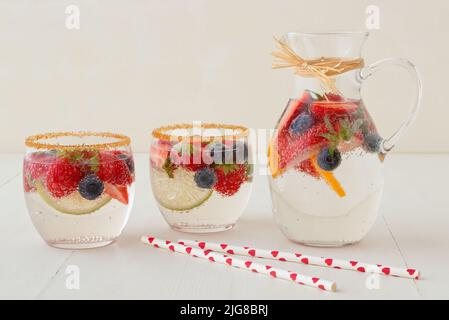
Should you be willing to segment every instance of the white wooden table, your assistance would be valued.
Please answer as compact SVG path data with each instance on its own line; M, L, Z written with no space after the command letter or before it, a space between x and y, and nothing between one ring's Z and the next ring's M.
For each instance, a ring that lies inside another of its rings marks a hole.
M4 206L0 212L0 298L51 299L224 299L386 299L394 298L409 299L449 298L449 161L449 155L403 154L390 156L385 163L386 187L379 217L374 227L365 239L357 245L338 249L321 249L305 247L289 242L276 227L272 218L270 199L266 177L256 178L249 206L235 228L228 232L206 235L189 235L170 230L159 213L150 191L148 175L148 155L142 154L136 155L137 178L136 199L130 220L121 238L113 245L95 250L71 251L52 248L44 243L34 229L25 206L22 190L20 154L2 154L0 158L0 202ZM375 288L367 288L367 274L280 262L272 264L338 281L338 292L332 293L305 287L217 264L148 247L140 243L140 236L147 233L168 239L188 238L251 245L264 248L276 247L280 249L300 251L314 255L324 255L392 265L416 267L422 271L423 279L418 281L380 276L376 287L376 279L370 279ZM80 273L80 289L67 289L66 284L68 266L78 266Z

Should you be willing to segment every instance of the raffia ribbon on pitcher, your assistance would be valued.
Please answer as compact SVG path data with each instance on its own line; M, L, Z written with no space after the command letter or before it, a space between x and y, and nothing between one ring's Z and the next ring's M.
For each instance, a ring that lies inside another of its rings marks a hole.
M272 55L279 60L273 61L272 68L275 69L295 67L295 74L305 77L317 77L329 91L335 93L339 93L335 83L335 79L331 77L365 66L363 58L349 59L345 59L334 57L322 57L320 58L307 60L302 58L295 52L284 41L274 38L278 46L278 51L272 52Z

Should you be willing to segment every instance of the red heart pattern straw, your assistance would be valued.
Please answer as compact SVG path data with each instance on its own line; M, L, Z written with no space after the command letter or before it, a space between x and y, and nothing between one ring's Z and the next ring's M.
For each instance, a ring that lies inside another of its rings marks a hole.
M351 260L351 261L326 257L321 257L306 255L299 253L284 252L276 250L269 250L252 248L248 246L237 246L225 243L218 244L209 242L188 240L179 240L179 243L190 246L197 247L206 250L211 250L216 252L231 253L237 255L277 260L282 261L294 262L319 266L356 271L360 272L375 273L390 276L401 277L405 278L418 279L421 273L418 270L410 268L402 268L389 266L378 264L370 264L358 261Z
M140 239L143 243L151 245L156 248L161 248L203 259L241 269L270 276L274 278L292 281L298 284L304 285L328 291L336 291L336 282L330 281L316 277L310 277L302 274L254 262L253 261L240 259L216 252L212 250L200 248L197 246L190 246L149 236L144 236Z

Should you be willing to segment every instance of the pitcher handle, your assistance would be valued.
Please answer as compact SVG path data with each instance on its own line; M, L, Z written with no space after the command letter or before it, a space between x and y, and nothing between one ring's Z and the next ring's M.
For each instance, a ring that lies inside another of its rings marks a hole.
M360 70L360 76L361 80L365 81L372 75L381 69L387 66L398 66L404 68L410 75L414 81L416 87L414 91L415 92L414 97L408 118L400 126L389 138L383 140L380 151L383 153L389 152L395 146L397 142L412 124L414 121L420 108L420 104L422 95L422 89L421 78L417 69L414 64L407 60L402 58L388 58L376 62Z

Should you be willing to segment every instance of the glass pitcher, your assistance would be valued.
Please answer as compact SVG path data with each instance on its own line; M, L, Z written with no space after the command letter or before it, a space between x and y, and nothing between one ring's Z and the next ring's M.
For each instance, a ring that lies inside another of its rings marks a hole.
M358 242L365 236L374 223L378 212L383 190L382 164L385 157L413 121L419 109L421 94L421 82L415 66L405 59L390 58L365 66L361 53L363 45L368 36L368 32L351 32L347 33L289 33L277 40L278 50L272 54L276 58L272 68L292 68L295 73L294 95L290 98L278 122L268 148L269 178L275 221L289 240L312 246L341 246ZM363 82L385 66L401 66L415 79L414 101L408 118L390 138L383 138L379 133L363 102L360 91Z

